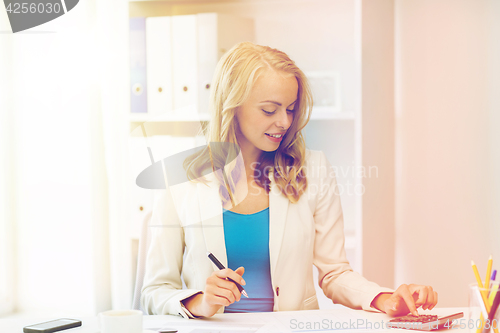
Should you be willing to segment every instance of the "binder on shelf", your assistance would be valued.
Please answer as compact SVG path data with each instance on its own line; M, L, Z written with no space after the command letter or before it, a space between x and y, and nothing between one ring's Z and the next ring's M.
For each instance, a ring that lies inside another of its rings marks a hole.
M153 115L158 115L172 112L172 65L171 56L172 52L171 41L171 17L148 17L146 20L146 42L147 72L147 88L148 86L147 96L148 114Z
M150 121L180 117L189 118L199 116L205 119L208 115L208 108L211 83L217 63L224 53L240 41L254 41L254 25L253 20L229 15L213 13L201 13L203 14L139 18L130 18L131 90L131 112L145 114L143 118Z
M197 14L198 46L198 77L197 81L198 99L198 111L200 115L207 115L210 92L210 86L216 66L220 58L231 48L239 42L248 41L254 41L254 24L252 19L244 18L225 14L209 13Z
M196 89L197 85L197 73L198 69L197 56L198 49L197 44L197 20L196 15L181 15L177 16L172 16L172 50L173 84L173 105L174 113L179 113L186 114L195 113L198 105L198 94Z
M130 18L129 23L129 39L130 61L130 76L131 98L130 103L132 113L147 113L147 104L146 59L146 35L145 18L141 17L136 18Z
M198 64L199 64L197 88L199 97L198 102L198 112L201 114L208 114L208 107L210 91L210 87L216 65L219 59L217 45L217 14L211 13L197 14L198 24Z

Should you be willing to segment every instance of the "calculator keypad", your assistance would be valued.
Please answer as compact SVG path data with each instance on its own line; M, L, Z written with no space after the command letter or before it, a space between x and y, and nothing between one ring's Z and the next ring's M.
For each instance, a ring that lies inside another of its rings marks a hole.
M419 322L423 323L427 322L436 321L438 317L437 315L421 315L417 316L409 315L408 316L400 317L389 321L392 322L415 322L419 323Z

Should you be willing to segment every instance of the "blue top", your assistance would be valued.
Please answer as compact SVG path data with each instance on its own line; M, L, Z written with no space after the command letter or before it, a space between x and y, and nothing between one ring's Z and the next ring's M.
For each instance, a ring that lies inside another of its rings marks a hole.
M225 313L246 312L273 312L274 296L272 288L270 269L269 242L269 207L259 212L246 215L224 210L223 215L224 236L228 263L228 267L235 271L238 267L244 266L245 270L243 277L247 285L243 286L249 297L249 299L242 295L239 302L235 302L229 306L225 307Z

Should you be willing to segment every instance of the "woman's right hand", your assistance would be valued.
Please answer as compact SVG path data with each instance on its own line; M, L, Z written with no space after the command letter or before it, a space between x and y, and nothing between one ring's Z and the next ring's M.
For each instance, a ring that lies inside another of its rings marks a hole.
M185 307L195 316L211 317L223 306L228 306L241 298L241 294L236 285L225 278L230 278L242 285L247 284L242 277L244 273L244 267L240 267L235 271L229 268L214 271L207 279L204 293L194 295L182 301Z

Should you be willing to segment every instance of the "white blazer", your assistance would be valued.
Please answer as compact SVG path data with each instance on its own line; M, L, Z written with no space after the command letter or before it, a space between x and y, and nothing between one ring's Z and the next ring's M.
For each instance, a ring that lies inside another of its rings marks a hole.
M344 246L344 229L342 209L333 167L328 163L323 152L307 150L305 168L308 187L297 203L292 203L282 194L271 176L271 190L269 194L269 215L270 219L269 242L271 282L274 293L274 311L306 310L319 308L314 285L312 267L313 263L319 270L319 286L332 301L352 308L376 311L370 304L379 293L394 291L371 282L352 270L346 258ZM224 237L222 206L215 178L211 173L209 185L190 182L172 187L159 195L155 201L151 225L151 243L148 253L141 301L144 309L150 314L178 314L186 318L194 318L191 314L180 301L205 290L206 279L217 269L207 257L206 252L212 252L227 268L227 258ZM181 273L187 288L183 291ZM223 306L217 313L224 313Z

